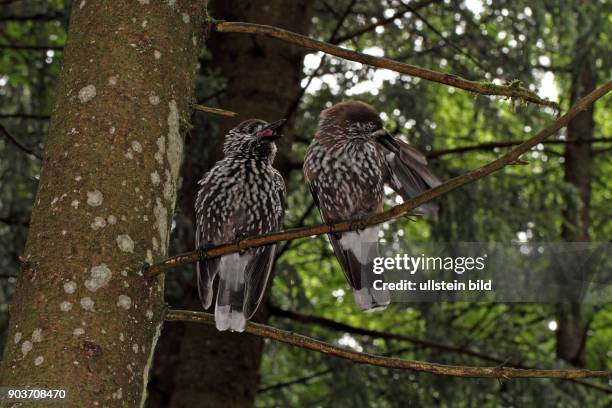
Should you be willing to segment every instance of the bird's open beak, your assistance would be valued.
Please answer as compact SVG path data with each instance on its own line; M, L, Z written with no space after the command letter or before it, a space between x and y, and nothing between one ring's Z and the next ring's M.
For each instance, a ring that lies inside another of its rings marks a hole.
M276 121L269 124L260 130L256 133L256 137L261 138L268 140L275 140L282 136L279 129L283 126L287 119L282 119L277 121Z

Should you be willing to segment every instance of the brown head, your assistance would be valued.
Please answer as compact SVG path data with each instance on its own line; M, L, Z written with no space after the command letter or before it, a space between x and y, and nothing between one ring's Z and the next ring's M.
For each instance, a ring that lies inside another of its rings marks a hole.
M319 120L319 129L318 138L332 140L352 139L367 140L378 137L381 132L384 131L383 124L376 109L364 102L358 101L347 101L338 103L331 107L322 111Z

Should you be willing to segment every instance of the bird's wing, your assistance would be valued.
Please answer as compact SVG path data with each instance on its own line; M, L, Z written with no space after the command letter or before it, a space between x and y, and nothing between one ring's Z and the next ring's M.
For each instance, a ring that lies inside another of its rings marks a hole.
M257 309L264 295L274 262L277 246L276 244L272 244L250 250L254 252L252 257L245 271L245 282L244 313L247 319L250 319ZM269 216L263 213L261 218L264 223L262 232L266 233L280 230L285 209L286 190L284 180L280 174L274 169L274 189L275 195L267 198L266 205Z
M328 237L335 255L338 260L346 278L354 293L355 301L359 308L365 311L370 311L384 308L390 303L389 292L373 290L373 281L377 278L373 275L370 264L377 255L377 245L379 226L373 226L360 231L353 231L342 233L330 233ZM315 183L308 183L311 192L324 222L329 223L340 219L337 214L321 203L318 190Z
M357 284L354 280L350 271L351 269L350 260L345 250L340 246L339 239L341 238L341 234L335 233L330 233L328 236L334 252L341 266L347 280L353 288ZM312 195L315 204L319 210L322 219L324 223L329 223L338 218L333 216L325 207L321 206L321 202L319 196L319 192L314 182L307 183Z
M408 144L387 134L377 139L377 140L383 151L389 172L386 182L405 200L412 198L431 188L438 186L441 182L427 167L427 162L425 156L416 149ZM435 210L435 206L426 204L421 207L426 210Z
M258 308L265 293L267 284L274 261L277 244L273 244L251 250L254 252L246 268L245 273L246 290L243 302L243 312L247 320L251 318Z
M221 208L213 203L216 196L211 190L215 188L211 182L212 177L212 173L208 173L208 175L199 182L200 188L196 202L196 230L195 234L196 244L196 248L200 249L212 245L226 242L224 234L228 229L223 227L228 226L221 221ZM220 258L213 258L199 261L196 265L198 289L199 295L204 309L208 309L211 306L213 298L213 282L219 271Z

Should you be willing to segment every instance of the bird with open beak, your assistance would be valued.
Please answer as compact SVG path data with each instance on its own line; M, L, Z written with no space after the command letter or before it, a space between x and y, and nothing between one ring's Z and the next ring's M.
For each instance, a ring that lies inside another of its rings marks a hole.
M440 184L439 180L427 169L425 157L413 147L389 134L384 128L378 113L372 106L360 101L349 101L339 103L325 110L320 114L319 129L307 151L303 167L305 177L324 222L355 221L369 214L383 211L384 187L386 184L406 200ZM372 226L360 231L328 234L328 236L335 254L353 291L356 304L361 310L368 311L383 309L390 303L390 293L385 290L374 290L373 281L382 278L373 274L372 263L378 253L377 244L380 226ZM422 209L429 209L426 204Z
M276 151L275 141L281 136L280 130L285 120L268 123L262 120L250 119L239 124L226 135L223 150L224 156L199 182L200 187L196 202L196 247L201 248L232 242L248 237L280 230L284 213L285 185L280 173L272 166ZM204 309L209 309L213 300L213 283L218 277L215 311L215 323L218 330L244 331L247 322L256 311L263 297L274 260L277 245L273 244L215 258L201 260L197 265L197 277L199 294Z

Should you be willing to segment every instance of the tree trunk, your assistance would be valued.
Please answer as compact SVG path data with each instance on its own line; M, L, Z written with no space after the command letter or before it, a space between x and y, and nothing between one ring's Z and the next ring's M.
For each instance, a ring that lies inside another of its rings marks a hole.
M564 159L564 179L574 187L580 196L578 204L569 203L562 213L562 239L568 242L589 241L591 184L592 176L592 145L588 143L576 144L566 144ZM558 328L556 332L556 345L557 357L579 367L584 367L586 363L586 340L588 328L588 320L584 315L581 305L576 303L558 305L557 310ZM571 97L571 104L596 88L596 80L595 65L591 57L583 55L577 62L572 80ZM575 141L593 138L595 124L593 114L593 107L589 106L586 110L577 115L575 119L568 124L567 139Z
M62 407L126 406L133 407L144 404L149 369L162 323L163 289L162 278L146 282L139 272L141 263L158 261L166 256L183 147L180 131L181 121L189 112L205 7L204 0L157 2L116 2L90 0L75 2L43 164L24 255L24 261L10 313L9 337L0 368L0 383L4 386L68 389L69 397Z
M217 407L221 406L242 407L253 407L259 382L259 369L263 348L263 339L248 335L218 332L214 327L173 322L165 327L160 346L164 353L159 353L154 368L157 382L150 390L152 396L148 407ZM221 157L222 136L240 121L250 118L259 118L270 121L283 118L299 96L304 53L299 49L271 39L240 34L213 35L209 44L213 55L212 64L221 71L228 83L221 107L240 113L237 119L222 119L216 150L207 168ZM244 1L211 1L211 14L214 18L274 25L301 33L309 32L311 2L304 0L288 2L280 0L256 0ZM275 165L286 178L289 170L289 153L291 148L293 121L288 117ZM193 191L184 201L186 213L192 213L197 179L184 180L185 191ZM196 289L186 290L185 307L194 310L202 310ZM254 320L265 321L268 315L264 301Z

